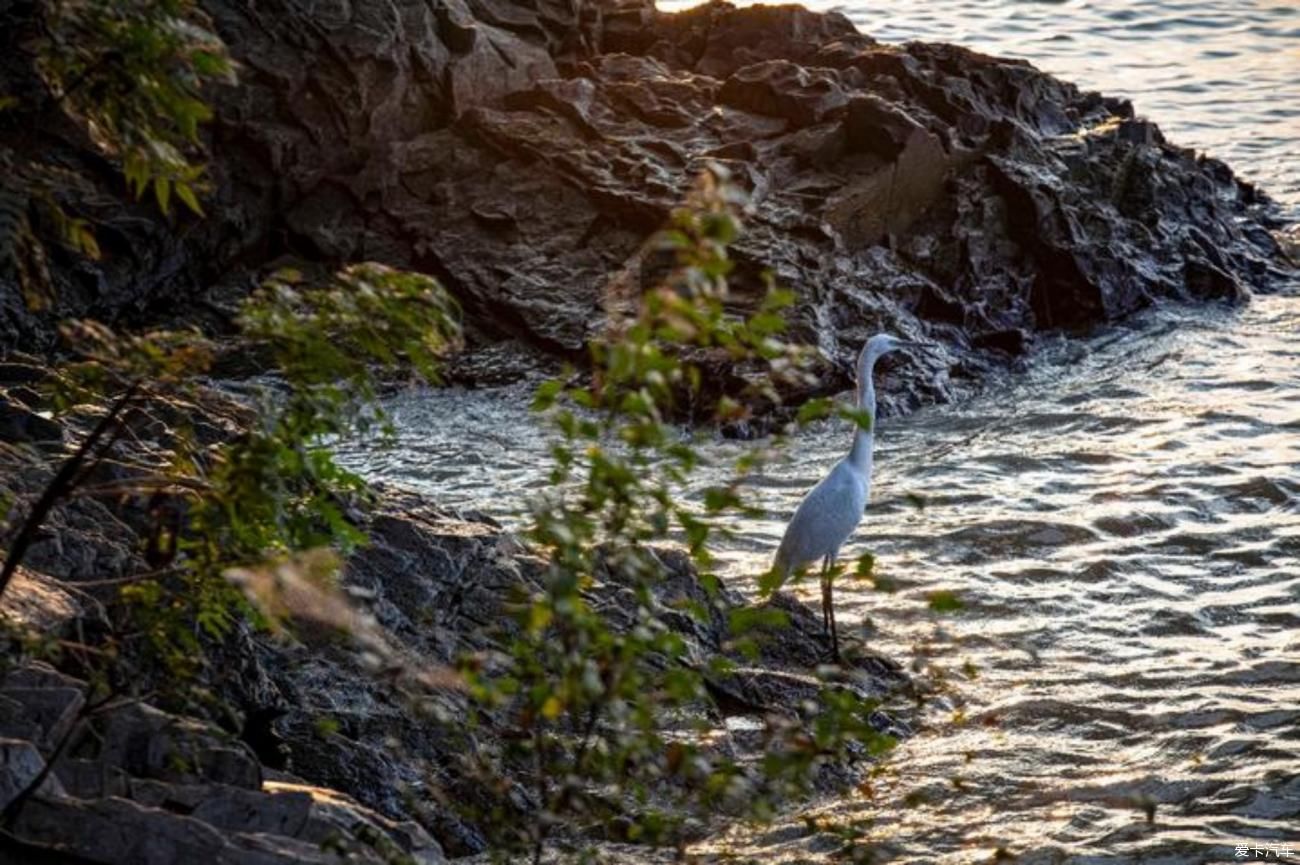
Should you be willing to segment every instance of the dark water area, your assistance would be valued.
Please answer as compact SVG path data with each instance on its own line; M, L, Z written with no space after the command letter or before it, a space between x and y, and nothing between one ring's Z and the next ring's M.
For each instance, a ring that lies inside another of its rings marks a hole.
M846 585L838 591L840 622L940 687L922 710L922 731L898 749L871 785L775 827L742 826L694 853L737 861L846 861L826 827L854 827L882 858L900 862L991 862L1001 850L1032 863L1189 863L1300 860L1300 286L1239 309L1166 307L1083 341L1046 341L1027 370L995 383L982 397L881 421L872 504L845 555L871 551L899 590L889 595ZM982 2L885 0L840 8L877 38L952 41L992 53L1020 56L1086 87L1127 95L1177 143L1206 150L1264 188L1293 216L1300 211L1300 3L1269 0L1230 2ZM517 526L529 496L546 484L548 438L522 385L499 390L420 392L392 400L399 444L385 453L349 445L344 456L368 475L423 489L446 504L484 511ZM731 584L751 591L799 498L847 448L851 433L844 422L827 422L799 434L788 456L750 491L768 513L742 523L722 558ZM928 611L925 597L938 589L956 592L965 609L944 617ZM721 462L739 446L718 440L708 447ZM802 816L816 817L824 831L807 831Z

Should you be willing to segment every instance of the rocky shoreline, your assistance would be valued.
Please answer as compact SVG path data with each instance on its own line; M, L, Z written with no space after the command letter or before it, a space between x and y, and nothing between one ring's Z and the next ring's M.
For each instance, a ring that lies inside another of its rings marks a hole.
M456 688L420 692L417 702L403 685L333 634L315 632L308 623L289 640L244 627L212 650L217 661L204 685L215 698L207 710L191 704L161 710L145 696L113 698L91 706L92 687L77 677L78 651L65 650L62 672L41 661L10 662L0 675L0 808L6 808L50 768L0 842L0 860L129 864L203 856L234 863L339 862L438 862L488 851L490 832L470 815L491 813L503 803L474 774L466 755L507 733L508 719L487 720L471 732L450 721L471 710ZM460 659L489 652L517 589L534 587L542 566L516 538L488 520L450 513L413 494L387 489L364 522L372 541L345 564L343 583L370 613L382 637L422 670L448 669ZM740 594L726 588L710 597L683 552L660 550L664 578L655 586L657 618L687 641L689 656L701 665L725 655L738 666L707 681L711 705L699 707L700 718L714 729L712 746L747 761L762 757L762 741L731 718L805 717L822 683L813 675L829 648L815 613L786 593L767 603L788 615L790 625L759 641L758 657L743 656L730 646L729 615L749 606ZM0 605L7 618L47 637L79 643L111 613L118 580L141 569L129 517L85 500L61 505ZM906 704L911 681L898 666L854 643L836 685L857 695ZM37 448L57 457L59 443L32 438L33 450L4 450L5 475L37 481L52 469ZM592 587L601 613L616 622L636 607L630 592L614 583ZM846 788L871 766L866 760L856 765L827 763L815 784L824 793ZM621 841L616 825L571 830L567 843L607 845ZM879 711L870 721L879 730L901 739L911 731L896 712ZM518 785L505 796L522 817L530 808L527 791ZM726 825L720 820L690 824L694 841ZM712 614L704 621L682 611L687 602L707 603Z
M121 326L181 322L221 334L233 307L271 266L295 260L326 268L365 258L436 275L464 307L470 347L450 370L464 384L507 383L536 368L574 361L663 269L645 239L662 225L704 165L723 165L750 195L746 234L735 250L738 310L757 298L767 271L797 295L793 324L827 359L818 386L792 399L841 390L864 336L883 329L937 344L905 380L886 373L881 398L888 412L955 397L1031 352L1038 333L1083 331L1163 300L1235 303L1277 284L1295 268L1274 238L1270 201L1221 163L1174 146L1125 102L1082 91L1022 64L943 45L882 46L841 17L790 6L738 9L722 2L670 16L641 0L575 6L514 0L401 1L320 8L203 0L241 66L241 84L219 95L211 139L215 189L204 221L135 204L80 130L35 106L0 114L0 163L10 169L9 199L24 196L24 181L57 171L100 228L101 262L54 248L47 266L58 303L32 311L7 259L0 266L0 489L20 504L34 497L84 430L50 421L37 389L60 317L92 315ZM463 756L501 732L491 721L465 739L413 713L402 683L310 628L288 642L242 627L223 649L210 712L185 714L159 697L90 706L73 651L59 669L28 660L0 675L0 808L53 767L0 842L0 862L131 863L205 858L230 863L438 861L486 853L490 841L469 812L530 808L526 790L489 791L467 769ZM511 593L534 584L540 565L522 543L493 523L390 488L360 521L374 542L348 560L344 580L389 642L433 668L488 650ZM727 655L740 666L708 681L712 705L700 709L731 753L752 758L759 744L728 718L801 715L826 647L815 614L787 595L774 599L793 624L752 659L728 655L727 616L748 604L738 591L709 598L681 553L663 549L657 615L699 661ZM140 502L76 498L57 507L3 602L3 612L49 638L81 644L102 618L120 580L143 571ZM911 682L898 666L859 646L839 685L865 697L907 696ZM30 3L0 7L0 81L21 84L32 74L22 48ZM214 405L171 408L200 414L213 437L239 434L240 413ZM449 688L421 705L434 718L466 712L464 696ZM844 789L867 763L824 767L820 789ZM613 621L627 608L617 584L592 590ZM566 827L574 840L619 843L617 828ZM874 725L907 736L905 714L881 712ZM679 613L682 602L708 602L706 623ZM722 370L723 387L739 387L746 370Z
M160 215L125 200L111 167L87 157L87 142L64 122L18 107L0 119L0 147L20 178L71 170L101 232L102 262L89 262L56 250L48 264L59 305L32 313L12 276L0 275L0 345L47 348L59 317L88 314L111 322L178 321L220 329L232 306L270 265L296 259L320 266L368 259L436 275L465 309L471 352L457 367L462 382L502 383L541 362L584 361L584 348L661 269L647 243L707 163L726 167L752 199L733 283L738 308L757 297L766 271L797 294L794 324L829 361L816 391L830 393L847 386L853 354L867 335L883 329L926 338L940 346L907 381L886 380L882 397L890 410L954 397L1031 351L1039 332L1087 330L1164 299L1236 302L1277 285L1293 266L1269 231L1279 227L1267 195L1236 179L1228 166L1170 143L1128 103L1061 82L1021 61L989 57L949 45L876 43L841 15L788 6L738 8L717 2L675 15L658 12L648 0L609 0L580 7L515 0L410 1L305 9L288 2L260 6L205 0L203 5L241 66L239 84L218 95L211 134L213 189L207 218ZM1 77L24 81L23 27L14 26ZM735 389L745 370L726 370Z

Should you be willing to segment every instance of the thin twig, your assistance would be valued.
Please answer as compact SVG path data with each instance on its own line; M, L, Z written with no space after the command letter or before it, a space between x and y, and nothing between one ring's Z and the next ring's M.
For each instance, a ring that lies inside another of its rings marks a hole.
M73 488L70 484L77 476L92 451L117 420L120 415L137 393L139 383L132 383L113 404L75 453L65 461L36 502L7 553L0 575L0 596L1 598L47 517L59 500Z
M126 576L96 580L80 581L73 583L63 581L53 580L54 584L61 589L78 594L80 589L109 586L125 585L151 579L156 579L167 576L180 570L175 564L161 568L137 573ZM88 599L94 599L89 593L81 593L86 595Z
M536 836L532 859L533 865L540 865L544 851L545 843L549 830L545 811L546 801L545 791L546 785L542 752L543 744L541 725L536 725L533 732L534 744L534 753L538 806L543 809L543 813L539 814L536 830Z
M78 487L73 494L79 498L87 498L110 497L137 494L147 492L203 493L212 490L210 485L184 478L161 476L135 480L107 482L97 485Z

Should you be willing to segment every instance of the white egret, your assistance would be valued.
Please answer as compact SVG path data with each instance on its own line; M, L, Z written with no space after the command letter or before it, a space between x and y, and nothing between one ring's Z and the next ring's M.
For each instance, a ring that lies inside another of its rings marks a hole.
M840 550L859 524L868 501L872 471L876 402L872 374L877 360L886 353L916 344L887 334L878 334L868 340L860 353L856 367L856 406L869 420L868 424L859 423L849 454L835 464L827 476L807 493L789 522L775 557L772 573L782 583L796 570L820 560L823 564L821 577L823 624L831 640L833 659L839 660L838 640L834 615L831 574Z

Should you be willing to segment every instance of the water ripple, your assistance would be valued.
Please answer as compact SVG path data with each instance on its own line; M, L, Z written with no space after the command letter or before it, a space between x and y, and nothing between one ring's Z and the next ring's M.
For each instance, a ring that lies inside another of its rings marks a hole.
M926 410L882 427L873 499L864 528L845 554L874 551L878 570L899 584L894 595L841 589L841 622L945 688L925 709L928 724L863 792L826 805L816 815L826 824L862 823L880 855L898 862L990 862L1001 849L1024 863L1238 862L1237 845L1291 845L1300 854L1300 428L1300 296L1257 298L1247 310L1164 310L1083 343L1049 340L1033 368L982 400ZM1024 57L1085 86L1130 96L1177 143L1207 150L1260 183L1300 219L1300 65L1300 5L1288 0L1064 0L925 0L856 0L840 9L877 38L957 41L986 52ZM548 439L527 411L527 387L491 392L429 391L393 398L398 447L381 453L362 441L343 446L343 458L370 476L424 488L441 501L518 521L528 498L547 486ZM735 587L748 590L767 563L798 498L845 449L845 425L827 421L800 436L789 461L753 485L769 515L744 522L718 560ZM737 829L724 848L740 859L826 861L840 846L833 836L791 824L769 830ZM936 589L956 590L966 605L961 614L939 621L925 603ZM734 454L734 444L713 444L720 461Z
M984 398L925 410L882 426L873 504L847 555L873 550L879 571L898 583L894 595L840 589L841 624L946 686L925 711L928 722L872 786L874 794L827 804L820 817L831 822L878 820L871 837L898 862L983 862L1000 847L1028 862L1233 862L1236 844L1300 839L1300 467L1300 356L1292 343L1300 328L1300 296L1261 297L1241 313L1168 309L1084 343L1049 346L1032 369ZM528 497L546 485L548 438L527 414L527 389L498 392L431 391L394 398L399 447L379 455L360 444L345 447L345 457L369 474L427 488L441 500L517 521ZM735 588L751 591L800 496L842 452L849 435L842 422L825 422L800 435L788 460L753 485L769 514L743 522L719 560ZM734 835L727 842L733 854L820 861L836 848L822 837L778 832ZM938 621L925 602L936 589L956 590L966 606L960 615ZM733 442L710 445L720 464L735 454Z

